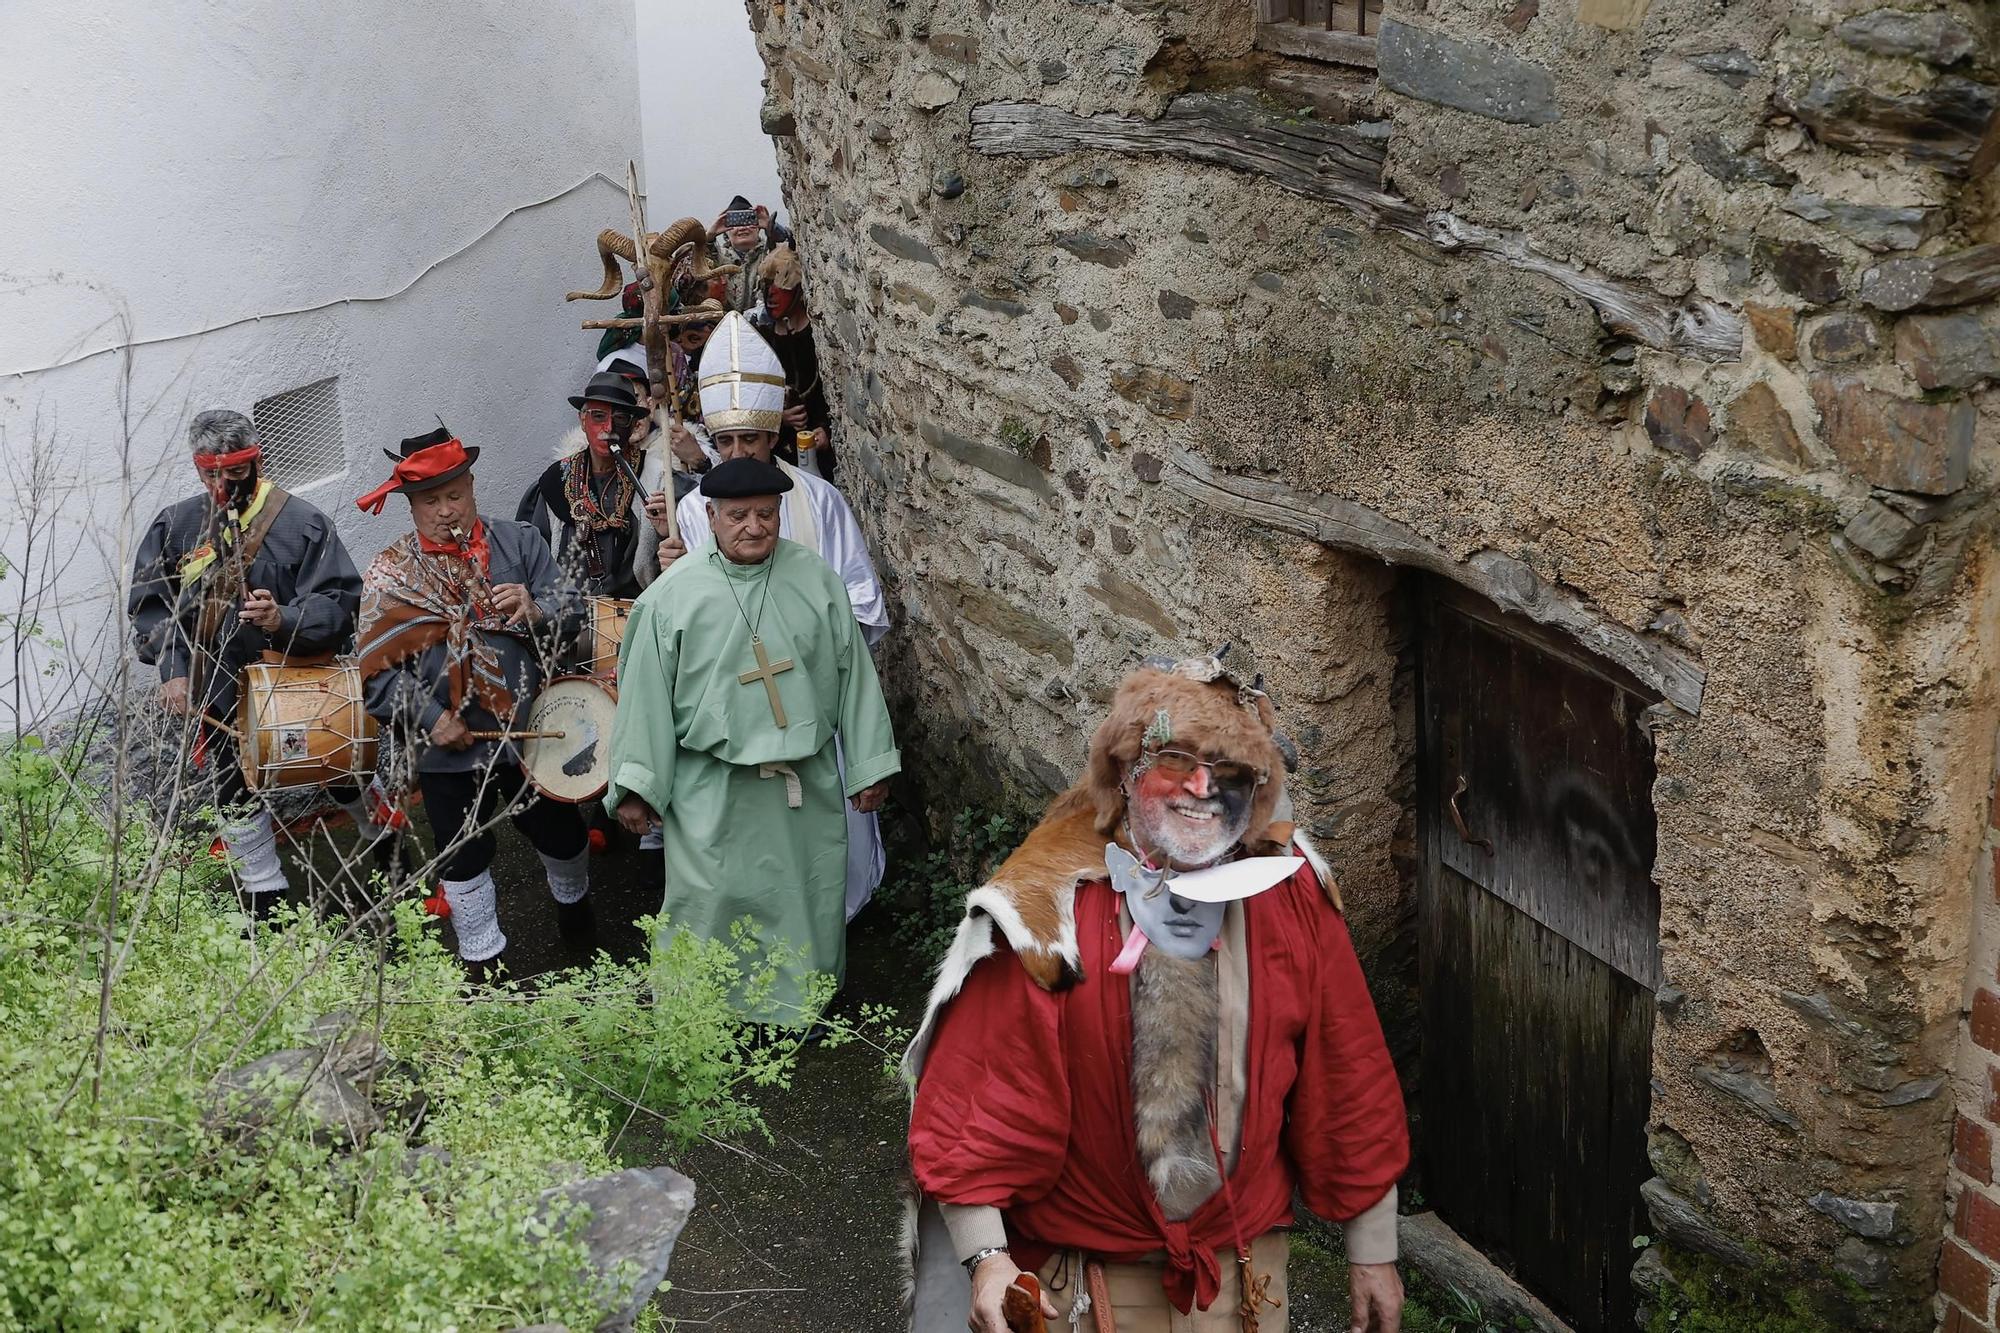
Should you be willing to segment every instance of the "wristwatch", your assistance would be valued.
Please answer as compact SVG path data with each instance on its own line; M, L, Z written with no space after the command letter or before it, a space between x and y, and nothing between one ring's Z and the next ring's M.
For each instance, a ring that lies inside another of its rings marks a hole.
M964 1265L969 1276L987 1259L998 1254L1003 1254L1007 1252L1004 1247L987 1247L979 1250L963 1261Z

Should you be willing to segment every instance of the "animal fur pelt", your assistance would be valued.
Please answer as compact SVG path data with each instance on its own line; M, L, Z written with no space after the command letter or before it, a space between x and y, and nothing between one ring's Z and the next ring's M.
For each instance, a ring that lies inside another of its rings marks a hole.
M1087 793L1087 781L1055 799L1044 818L990 878L967 896L965 914L932 988L920 1028L904 1059L905 1073L913 1089L937 1014L957 993L974 965L995 951L993 931L997 927L1031 978L1045 990L1058 991L1074 984L1081 976L1074 915L1075 889L1081 883L1106 876L1105 835L1097 826L1096 806ZM1243 842L1253 854L1280 854L1289 849L1308 860L1337 910L1345 910L1325 861L1289 819L1290 804L1281 780L1273 781L1272 812L1280 817L1266 824L1262 833Z
M1137 1150L1166 1218L1185 1221L1222 1185L1209 1132L1207 1093L1216 1072L1220 1006L1215 955L1189 961L1150 948L1142 955L1133 979L1131 1016L1133 1045L1131 1071Z
M755 276L759 288L799 289L803 283L802 265L793 244L779 242L758 264Z

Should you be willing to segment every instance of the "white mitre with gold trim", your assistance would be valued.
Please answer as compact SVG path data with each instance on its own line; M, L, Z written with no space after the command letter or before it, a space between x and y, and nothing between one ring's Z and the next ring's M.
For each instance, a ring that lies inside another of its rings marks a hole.
M698 384L704 424L711 434L735 430L779 431L787 391L783 367L775 351L738 311L730 311L718 324L702 351Z

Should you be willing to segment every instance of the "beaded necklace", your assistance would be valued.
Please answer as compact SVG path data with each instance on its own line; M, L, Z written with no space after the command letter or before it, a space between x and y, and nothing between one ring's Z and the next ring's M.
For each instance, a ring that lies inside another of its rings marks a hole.
M623 469L613 469L613 501L608 514L599 511L590 492L590 457L587 449L564 461L563 488L573 521L581 530L581 540L592 540L598 530L609 528L622 529L628 524L635 489Z

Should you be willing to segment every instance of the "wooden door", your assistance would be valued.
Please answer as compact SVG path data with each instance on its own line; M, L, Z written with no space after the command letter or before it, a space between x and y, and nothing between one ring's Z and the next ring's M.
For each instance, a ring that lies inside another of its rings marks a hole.
M1655 989L1659 982L1651 746L1638 721L1653 697L1615 670L1456 590L1426 584L1419 606L1419 961L1423 1039L1421 1091L1424 1192L1445 1220L1581 1330L1632 1328L1631 1238L1644 1229L1639 1189L1648 1172L1644 1153Z

